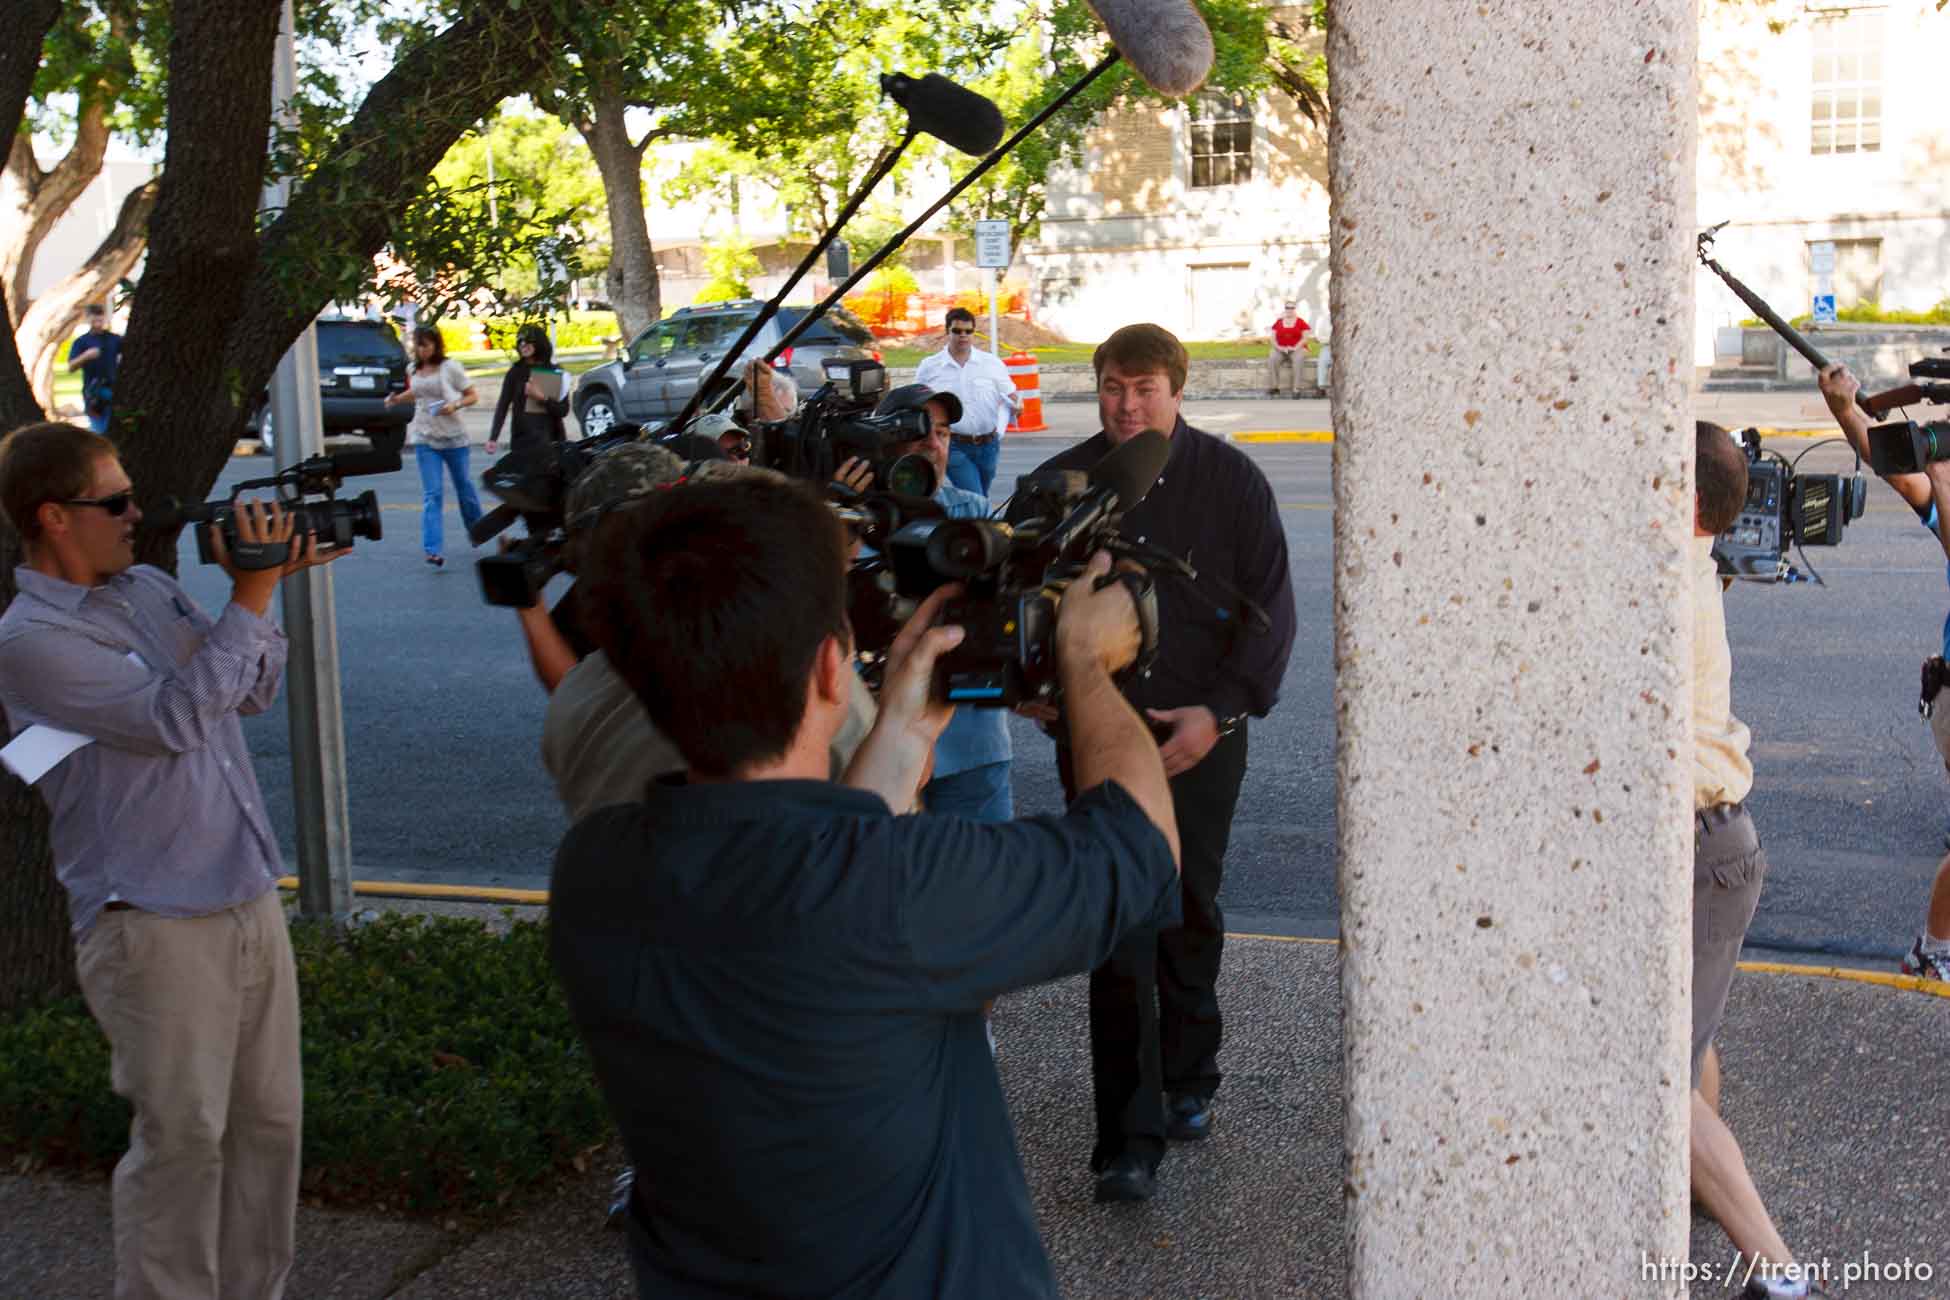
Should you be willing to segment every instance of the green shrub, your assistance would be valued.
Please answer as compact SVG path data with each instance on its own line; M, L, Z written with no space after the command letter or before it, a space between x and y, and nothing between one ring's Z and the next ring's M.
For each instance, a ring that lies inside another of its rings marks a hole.
M1950 325L1950 298L1945 298L1926 310L1886 309L1874 301L1866 301L1840 308L1836 313L1838 322L1863 324ZM1789 319L1796 328L1804 328L1812 324L1812 313L1804 313ZM1739 323L1742 328L1762 328L1765 324L1757 318L1746 318Z
M298 924L292 933L300 986L305 1096L305 1194L341 1204L397 1204L413 1210L484 1209L572 1164L578 1154L605 1140L609 1124L592 1072L553 979L542 923L517 921L504 936L475 921L390 914L349 932ZM78 999L0 1022L0 1154L107 1169L126 1147L129 1109L110 1092L108 1045Z

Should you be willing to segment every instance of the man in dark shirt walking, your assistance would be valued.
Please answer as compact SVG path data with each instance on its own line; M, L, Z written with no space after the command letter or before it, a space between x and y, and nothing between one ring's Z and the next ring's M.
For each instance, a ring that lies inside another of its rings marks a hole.
M1124 513L1120 533L1187 557L1203 579L1196 588L1172 579L1159 582L1160 652L1151 671L1127 687L1127 696L1147 715L1158 738L1182 840L1182 925L1135 935L1091 974L1090 1015L1097 1135L1091 1162L1099 1201L1146 1200L1152 1193L1166 1138L1195 1141L1210 1132L1222 1026L1216 987L1225 936L1218 896L1224 856L1247 761L1247 717L1266 715L1276 703L1296 631L1285 534L1272 490L1258 466L1232 446L1183 422L1180 412L1189 359L1178 339L1158 326L1140 323L1116 331L1094 353L1102 432L1045 463L1041 469L1089 469L1111 449L1146 429L1167 433L1172 443L1167 465L1140 504ZM1256 634L1215 577L1259 607L1271 626ZM1071 748L1060 743L1059 764L1068 790L1076 789Z
M839 784L829 780L828 744L847 716L852 645L845 600L847 538L832 511L802 483L747 479L679 484L639 505L585 557L586 609L594 637L689 764L688 781L586 816L562 843L551 883L552 960L638 1175L625 1224L642 1297L1055 1297L985 1031L981 1006L998 994L1097 966L1123 937L1176 918L1176 835L1164 767L1139 718L1110 680L1137 652L1136 615L1123 585L1095 586L1110 564L1101 554L1062 599L1055 638L1083 793L1066 814L998 824L931 814L906 816L951 709L930 698L933 661L962 634L931 626L953 585L926 601L892 646L877 720Z
M112 407L113 389L119 365L119 355L122 339L110 329L106 307L95 302L86 308L88 330L71 342L67 361L69 371L80 369L83 374L83 401L90 428L98 434L106 434Z

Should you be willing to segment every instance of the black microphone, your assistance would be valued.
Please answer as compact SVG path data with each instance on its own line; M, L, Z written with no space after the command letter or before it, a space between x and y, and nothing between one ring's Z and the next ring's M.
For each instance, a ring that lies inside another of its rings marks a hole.
M335 473L341 478L398 471L402 465L401 453L397 448L377 448L367 451L332 452L329 457Z
M1090 489L1059 525L1043 541L1054 553L1065 553L1075 537L1095 527L1104 517L1129 510L1141 501L1158 479L1170 457L1171 443L1168 435L1148 429L1124 441L1105 456L1089 471Z
M908 112L911 126L941 140L961 152L979 157L988 154L1001 140L1005 127L1000 109L987 98L933 72L917 80L899 73L881 75L882 90Z
M1213 65L1215 52L1211 33L1199 11L1187 0L1087 0L1120 54L1149 86L1165 96L1176 98L1189 95L1203 84Z

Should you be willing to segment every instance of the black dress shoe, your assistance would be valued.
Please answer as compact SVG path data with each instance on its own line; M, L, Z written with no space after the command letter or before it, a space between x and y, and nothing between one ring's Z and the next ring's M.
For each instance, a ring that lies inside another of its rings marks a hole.
M1150 1199L1155 1191L1156 1175L1150 1163L1138 1155L1127 1153L1114 1158L1097 1173L1094 1199L1097 1203L1138 1202Z
M1213 1107L1210 1099L1194 1094L1177 1094L1169 1099L1166 1133L1169 1138L1178 1141L1196 1141L1207 1137L1211 1131L1213 1120Z

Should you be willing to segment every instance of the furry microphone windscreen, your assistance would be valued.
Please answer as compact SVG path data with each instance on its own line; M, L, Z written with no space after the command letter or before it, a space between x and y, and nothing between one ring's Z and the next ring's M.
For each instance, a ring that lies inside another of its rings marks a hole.
M1202 16L1188 0L1087 0L1124 60L1155 91L1175 98L1196 92L1209 74L1215 58L1212 36Z

